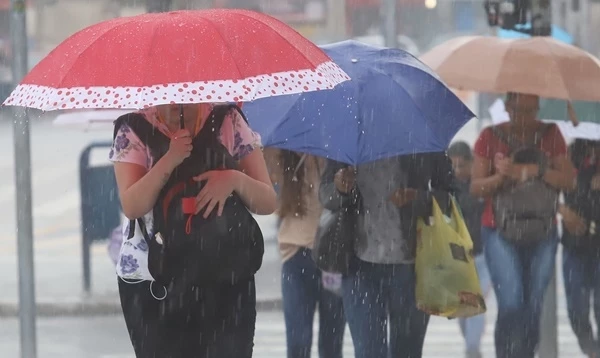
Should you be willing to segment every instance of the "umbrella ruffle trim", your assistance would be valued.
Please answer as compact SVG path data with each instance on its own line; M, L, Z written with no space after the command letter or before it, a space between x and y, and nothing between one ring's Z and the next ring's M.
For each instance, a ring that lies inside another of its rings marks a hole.
M125 86L111 86L56 88L31 84L20 84L2 104L6 106L18 106L46 110L98 108L113 109L139 109L157 105L175 103L238 102L255 100L260 98L330 89L351 78L338 66L330 61L319 65L314 69L291 71L249 77L238 80L222 80L159 84L141 87Z

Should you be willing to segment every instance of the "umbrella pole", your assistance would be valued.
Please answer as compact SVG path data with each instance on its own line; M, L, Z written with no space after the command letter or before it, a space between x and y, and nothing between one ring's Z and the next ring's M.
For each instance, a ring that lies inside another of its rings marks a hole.
M15 171L17 234L19 289L20 348L21 358L33 358L37 357L35 285L33 240L31 173L30 142L29 120L26 108L22 107L15 107L15 118L13 124L13 131ZM19 81L28 73L28 55L26 17L26 6L24 0L11 0L11 16L10 25L13 48L12 69L14 82Z
M397 48L397 37L396 18L397 4L397 0L385 0L382 7L384 20L384 38L386 47Z
M179 116L180 124L180 129L185 129L184 111L183 106L184 105L180 104L180 112Z

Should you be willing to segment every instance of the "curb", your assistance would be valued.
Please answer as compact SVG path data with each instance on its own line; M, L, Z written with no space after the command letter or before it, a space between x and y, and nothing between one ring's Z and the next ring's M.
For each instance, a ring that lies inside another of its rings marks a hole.
M122 314L120 302L116 300L108 300L80 299L80 300L68 302L69 301L37 302L36 307L36 316L39 317L73 317L82 316L86 317L97 316L118 315ZM281 298L276 298L272 299L258 299L256 306L257 311L276 311L282 309L282 302ZM0 318L13 318L19 316L19 306L17 302L0 302Z

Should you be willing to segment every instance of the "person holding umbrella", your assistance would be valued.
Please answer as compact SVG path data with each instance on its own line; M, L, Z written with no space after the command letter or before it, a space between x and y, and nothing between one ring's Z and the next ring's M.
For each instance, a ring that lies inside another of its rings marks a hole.
M338 216L338 203L345 202L358 207L358 216L349 213L348 226L356 226L356 230L343 230L342 256L351 258L348 266L345 259L328 261L325 257L338 255L325 244L313 255L324 266L336 266L336 272L342 273L342 295L345 313L353 340L356 358L421 357L429 316L416 308L415 290L416 220L419 215L428 217L433 194L442 208L447 208L452 187L452 165L445 151L452 138L464 123L475 116L441 81L436 74L407 52L397 49L372 47L355 41L345 41L322 47L325 51L352 79L329 91L307 95L296 95L257 100L246 105L245 110L255 129L260 133L266 145L329 158L320 182L319 195L322 205ZM388 340L388 323L391 331Z
M267 15L245 10L210 9L146 14L108 20L83 29L65 40L27 74L3 104L48 110L93 108L142 110L119 117L115 123L113 150L110 156L114 163L123 212L131 219L125 233L117 270L124 315L137 357L251 357L256 313L254 275L261 266L264 246L261 230L249 211L267 215L275 211L276 199L262 154L256 150L261 140L249 128L239 106L224 104L243 102L265 97L330 89L350 78L323 51L285 24Z
M276 198L268 176L262 154L255 150L261 143L236 108L213 103L235 103L268 96L329 89L348 79L347 75L313 44L288 26L269 16L249 11L216 10L157 13L114 19L94 25L69 37L37 65L23 80L4 104L35 107L43 110L84 108L147 109L120 117L117 123L112 154L123 211L131 221L126 229L117 268L123 313L137 357L251 357L256 310L254 275L261 265L264 247L260 229L248 210L269 215L275 208ZM290 78L301 79L284 86L279 85ZM70 63L57 69L56 64L66 60ZM249 38L247 28L257 29ZM132 46L148 50L131 51ZM256 35L265 41L256 44ZM249 54L247 45L256 50ZM211 54L199 58L198 53Z
M510 122L484 129L476 142L470 190L473 195L486 199L482 220L482 233L485 255L498 303L498 313L495 332L496 354L498 358L533 358L539 341L541 313L545 291L554 271L555 258L558 242L555 217L558 201L558 191L568 191L574 188L575 176L572 164L567 155L565 140L556 125L546 125L537 119L539 107L539 96L517 93L508 93L504 104L510 117Z
M567 116L575 127L580 123L572 101L600 101L600 62L596 57L580 48L566 44L549 36L536 36L524 39L503 39L487 36L465 36L455 38L433 48L420 58L430 66L452 87L481 92L508 94L505 101L511 122L484 129L475 146L475 155L471 192L487 201L482 221L485 254L499 305L495 334L496 357L533 357L539 341L541 308L545 290L553 274L557 243L555 219L559 192L573 189L576 176L567 154L565 141L556 125L545 125L538 120L540 103L539 97L566 101ZM475 63L487 63L486 67L474 66Z
M175 314L166 313L162 300L173 294L170 286L164 289L158 284L153 285L154 273L150 269L149 242L135 236L127 239L122 247L117 270L122 307L129 332L137 357L187 357L199 354L208 357L252 357L255 314L254 278L250 276L230 284L224 282L199 286L196 293L200 299L196 301L182 298L180 310L191 316L182 320ZM162 158L153 158L151 153L156 149L149 147L142 136L124 122L117 130L110 158L113 162L124 214L129 218L140 218L151 212L157 199L162 197L162 189L174 172L193 152L193 138L201 133L213 108L212 104L162 105L138 113L159 131L170 139L169 148ZM220 216L226 200L233 192L238 195L250 211L259 214L271 214L275 209L276 197L270 182L264 159L260 150L260 138L252 131L236 110L228 112L220 129L219 141L239 164L239 170L224 170L210 171L201 175L206 184L196 198L196 211L207 217L214 211ZM184 119L184 128L180 128L180 110ZM204 310L218 310L209 314ZM152 224L147 223L148 229L152 230Z

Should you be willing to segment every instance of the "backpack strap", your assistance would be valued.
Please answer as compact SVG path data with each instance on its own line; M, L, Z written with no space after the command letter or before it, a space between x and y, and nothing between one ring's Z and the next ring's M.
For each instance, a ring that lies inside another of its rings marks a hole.
M114 125L113 140L115 139L119 131L123 125L126 125L133 130L140 139L143 140L148 137L154 133L154 128L145 118L141 113L137 112L131 112L123 115L119 117L114 121Z
M127 125L138 137L150 152L155 163L163 156L165 155L169 148L170 140L167 136L163 134L160 130L156 128L146 119L144 115L138 112L133 112L120 116L114 123L113 141L116 137L116 136L123 125Z
M536 132L536 136L539 136L539 138L535 138L541 141L544 137L549 131L557 126L555 123L543 123L542 127Z
M524 143L512 134L507 133L499 128L501 127L496 125L491 127L492 132L495 137L508 146L510 153L526 145L525 143ZM555 127L557 125L554 123L542 123L542 126L536 131L534 139L536 145L538 144L550 129Z
M114 121L113 141L115 139L119 131L123 125L127 125L149 149L153 155L155 162L165 154L169 146L170 139L146 120L143 114L136 112L132 112L121 116ZM205 124L200 132L207 132L214 133L219 131L226 116L232 110L236 110L248 124L247 118L240 108L234 104L227 104L225 105L215 105L209 115Z
M514 136L508 134L499 128L499 126L492 126L491 129L494 136L495 137L503 143L508 146L510 152L517 149L521 144Z
M211 133L219 133L221 127L226 117L232 110L236 110L247 123L248 123L247 117L237 105L233 104L227 104L223 105L215 105L212 110L207 119L201 131L202 132L207 131Z
M170 139L146 120L143 114L137 112L133 112L120 116L114 123L113 141L122 125L127 125L135 133L150 152L155 163L167 153L170 143ZM248 124L247 118L240 108L235 104L226 104L224 105L215 105L202 129L196 137L204 136L203 140L213 140L218 141L218 136L221 127L228 113L232 110L236 110ZM217 133L217 135L212 135L212 133Z
M136 221L140 229L145 240L148 241L151 239L147 231L147 230L143 217L141 217L134 220L129 220L129 228L128 235L126 240L129 240L133 238L135 234L135 229Z

